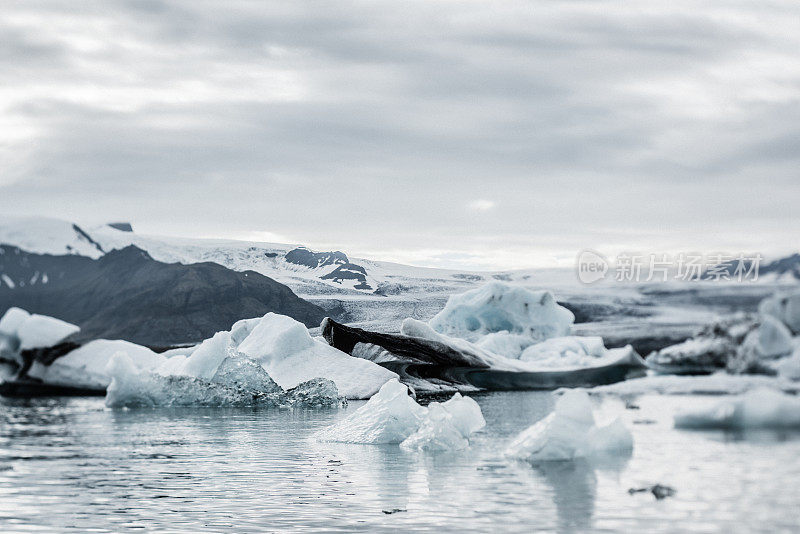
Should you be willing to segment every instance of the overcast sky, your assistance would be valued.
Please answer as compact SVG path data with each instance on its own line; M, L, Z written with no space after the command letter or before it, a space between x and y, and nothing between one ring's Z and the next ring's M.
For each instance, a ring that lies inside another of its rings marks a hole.
M0 209L5 213L47 215L85 222L129 220L140 233L242 238L305 243L318 248L336 247L355 255L422 265L498 269L571 264L578 249L592 248L610 255L620 251L759 251L770 255L800 249L800 4L796 1L510 1L330 2L138 1L118 2L5 0L0 11Z

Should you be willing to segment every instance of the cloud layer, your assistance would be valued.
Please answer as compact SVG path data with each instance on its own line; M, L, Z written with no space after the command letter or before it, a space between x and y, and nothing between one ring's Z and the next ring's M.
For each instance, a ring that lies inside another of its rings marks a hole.
M800 183L800 7L795 1L626 2L550 1L287 2L135 1L71 2L9 1L0 16L0 208L5 212L48 215L88 221L131 220L139 232L236 237L265 233L321 247L332 246L362 255L435 266L513 268L571 262L577 250L756 250L775 254L798 247Z

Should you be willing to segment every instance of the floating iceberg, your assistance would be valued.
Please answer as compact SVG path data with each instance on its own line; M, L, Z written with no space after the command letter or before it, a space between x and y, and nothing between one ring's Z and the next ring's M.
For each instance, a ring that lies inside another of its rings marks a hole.
M439 403L431 403L427 408L427 412L418 429L399 445L406 450L436 451L459 450L469 447L469 441L459 430L456 426L453 415L449 412Z
M770 389L756 389L737 397L726 399L709 408L679 413L674 416L674 423L676 428L694 429L735 429L758 428L800 428L800 398Z
M231 362L232 358L223 362L220 371L210 380L183 375L165 376L141 370L126 353L118 352L111 358L106 371L112 378L106 394L106 406L115 408L152 407L228 407L262 406L333 407L341 405L345 400L339 396L334 383L325 379L315 379L285 392L275 384L259 365L253 362Z
M800 383L794 382L785 378L760 375L733 375L722 371L714 374L697 376L665 375L655 375L633 379L609 385L597 386L590 390L592 394L606 394L622 396L630 396L650 394L679 395L691 394L712 395L734 395L744 393L755 389L764 388L788 392L800 392Z
M80 331L80 327L53 317L29 313L19 308L12 307L7 310L0 321L0 335L16 339L17 350L24 350L49 347L59 343L71 335Z
M591 336L585 337L577 336L554 337L530 346L521 353L519 359L523 361L535 362L545 367L576 367L596 365L598 358L606 357L607 351L601 337Z
M284 391L258 363L246 358L236 357L227 357L219 366L210 381L216 383L249 391L263 393L278 393Z
M331 380L335 383L340 394L349 399L359 399L368 398L378 392L381 386L391 379L396 378L397 374L370 361L350 356L327 344L313 339L304 325L289 317L268 312L259 322L237 348L238 352L262 365L274 380L284 389L289 389L314 378L323 377Z
M154 369L165 362L164 357L145 347L121 340L95 340L67 353L57 359L48 366L34 360L28 372L28 376L38 379L45 383L71 387L90 389L103 390L109 385L111 379L106 370L113 355L119 352L127 353L136 369L149 370Z
M426 409L415 402L409 395L408 387L393 379L384 384L376 394L354 412L332 426L317 433L316 438L321 441L381 444L402 442L418 429L426 413Z
M410 397L408 387L393 379L385 384L366 404L342 420L316 434L319 441L377 444L400 444L404 449L437 451L460 449L469 445L468 436L486 425L478 405L473 399L463 397L457 393L445 403L431 403L427 408L419 405Z
M555 408L552 413L523 432L513 440L504 453L507 457L534 462L560 461L606 454L629 454L633 447L633 439L631 433L619 419L606 426L599 427L595 425L591 402L587 393L579 390L568 390L557 400Z
M344 352L385 365L400 374L404 383L411 384L418 391L439 392L449 390L473 391L477 388L494 390L555 389L561 387L590 387L617 382L630 376L643 374L646 366L640 356L630 347L606 350L602 357L587 356L579 362L561 358L526 361L501 356L484 349L475 343L435 332L429 325L413 319L404 319L400 335L372 332L340 324L328 318L322 323L322 334L331 345Z
M502 331L488 334L478 340L475 345L480 348L501 356L512 359L518 359L525 349L537 342L527 335L510 333L506 331Z
M795 335L800 335L800 290L795 290L790 292L780 293L765 299L759 305L759 313L763 316L770 316L774 317L790 328Z
M484 286L459 294L450 296L444 308L429 321L429 325L436 331L446 335L475 341L486 334L504 331L511 333L524 335L538 341L553 337L568 335L574 319L573 313L558 304L550 291L532 291L522 287L500 282L492 282Z
M235 354L235 348L232 344L230 332L224 331L217 333L212 337L203 341L189 356L181 360L181 366L174 365L176 369L172 374L182 375L205 379L207 380L213 377L221 363L230 356ZM172 366L165 366L164 370L172 370Z

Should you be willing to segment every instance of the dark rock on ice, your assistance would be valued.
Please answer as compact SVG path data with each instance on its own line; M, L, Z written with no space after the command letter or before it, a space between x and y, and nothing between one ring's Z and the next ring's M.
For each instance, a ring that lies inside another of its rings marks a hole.
M667 497L673 496L676 492L675 488L659 484L655 485L641 488L631 488L627 491L632 495L638 493L644 493L648 492L652 493L657 500L661 500Z
M131 223L127 222L111 222L106 225L110 227L124 232L134 232Z

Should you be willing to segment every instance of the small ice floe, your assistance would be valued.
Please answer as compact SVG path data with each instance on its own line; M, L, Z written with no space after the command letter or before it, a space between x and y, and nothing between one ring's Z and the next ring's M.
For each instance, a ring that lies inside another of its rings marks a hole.
M674 423L676 428L692 429L736 429L759 428L800 428L800 398L770 389L757 389L738 396L725 399L708 408L680 412L674 416Z
M300 384L295 388L285 391L276 384L261 366L254 362L238 358L229 358L223 361L216 373L209 379L180 375L165 376L143 370L136 366L130 357L122 351L113 355L106 372L112 378L106 394L106 406L114 408L159 407L233 407L256 406L336 407L346 402L339 395L334 383L325 379L315 379Z
M407 387L395 379L388 382L363 406L339 422L317 433L315 437L320 441L377 444L400 444L403 449L437 451L463 449L469 445L468 436L486 426L479 406L473 399L456 394L449 400L443 403L432 402L426 409L409 396Z
M790 392L800 391L800 383L789 380L785 378L760 375L733 375L722 371L711 375L691 376L667 375L655 375L632 379L608 385L597 386L589 390L592 395L611 395L627 397L641 395L655 394L664 395L687 395L691 394L710 395L736 395L760 388L765 388Z
M629 455L633 448L633 437L620 418L605 426L596 426L591 403L587 393L580 390L568 390L557 400L554 412L524 431L514 439L505 451L506 457L533 462L560 461L614 454Z

